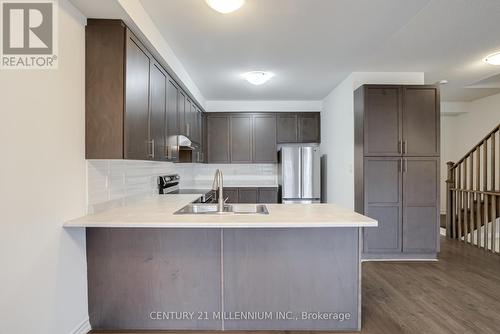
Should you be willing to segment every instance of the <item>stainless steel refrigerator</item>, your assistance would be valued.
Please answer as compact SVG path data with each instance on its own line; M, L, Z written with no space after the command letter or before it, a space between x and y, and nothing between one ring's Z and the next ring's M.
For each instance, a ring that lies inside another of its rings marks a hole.
M282 203L319 203L321 194L320 187L321 187L320 162L320 154L318 146L300 145L282 146L279 152L278 180L280 188L280 196Z

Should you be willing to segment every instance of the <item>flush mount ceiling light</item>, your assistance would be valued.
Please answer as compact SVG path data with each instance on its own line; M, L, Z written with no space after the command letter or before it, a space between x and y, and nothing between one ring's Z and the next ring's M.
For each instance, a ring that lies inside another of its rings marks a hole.
M484 60L487 63L493 65L500 65L500 52L498 52L487 56Z
M261 85L265 83L269 80L274 76L274 74L270 72L260 71L251 71L253 72L248 72L243 74L243 78L244 78L250 83L254 85Z
M208 5L213 9L223 14L225 14L233 12L237 10L244 5L245 1L246 0L205 0Z

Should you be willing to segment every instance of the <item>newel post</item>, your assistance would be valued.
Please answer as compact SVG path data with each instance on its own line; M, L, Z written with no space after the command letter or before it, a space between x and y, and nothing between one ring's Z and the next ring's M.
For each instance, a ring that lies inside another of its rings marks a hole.
M452 188L454 188L455 182L454 163L450 161L447 164L447 169L446 192L446 234L448 238L452 238L452 229L455 228L452 219L452 213L454 209L453 206L454 200L453 192Z

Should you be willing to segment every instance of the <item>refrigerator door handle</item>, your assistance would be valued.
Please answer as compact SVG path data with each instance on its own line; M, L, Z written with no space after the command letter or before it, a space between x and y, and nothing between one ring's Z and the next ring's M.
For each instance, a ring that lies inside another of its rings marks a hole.
M299 182L299 190L300 198L303 198L303 159L302 148L299 148L299 179L300 177L298 184Z

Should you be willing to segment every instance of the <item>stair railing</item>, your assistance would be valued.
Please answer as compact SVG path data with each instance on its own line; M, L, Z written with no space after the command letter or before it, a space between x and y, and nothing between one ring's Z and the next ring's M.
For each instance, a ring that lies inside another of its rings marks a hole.
M447 207L446 216L447 237L478 247L490 252L496 253L500 252L498 239L500 210L500 123L490 132L462 158L457 163L451 162L447 163L448 170L446 184L447 193L446 198Z

